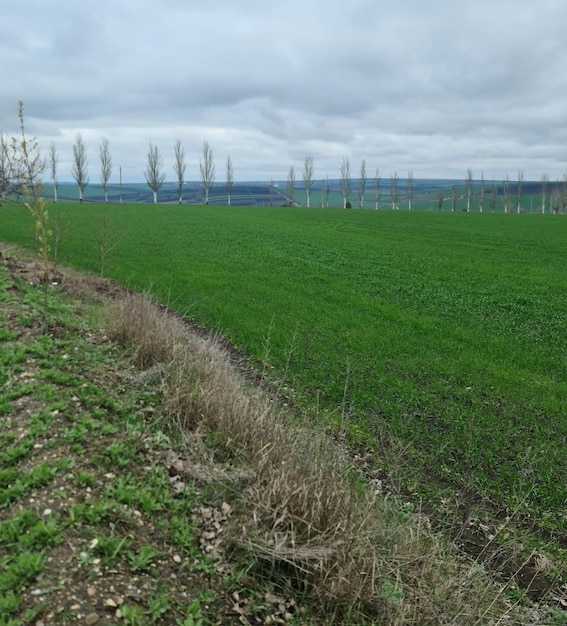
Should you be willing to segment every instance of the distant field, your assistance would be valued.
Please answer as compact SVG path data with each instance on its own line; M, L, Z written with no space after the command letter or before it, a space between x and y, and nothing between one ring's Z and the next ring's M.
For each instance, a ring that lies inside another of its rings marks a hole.
M417 210L439 210L439 191L445 190L441 211L452 211L452 187L456 188L455 211L462 211L466 209L465 191L467 183L463 180L431 179L414 179L412 209ZM235 182L231 194L231 206L279 206L289 204L286 181L274 181L271 192L269 182ZM120 186L114 183L109 185L109 202L138 203L153 203L153 196L146 183L130 183ZM329 179L329 195L322 193L323 180L314 180L310 200L311 207L343 207L340 180ZM523 184L522 203L522 212L538 212L541 203L539 182L527 181ZM183 185L183 204L204 204L204 195L201 182L189 181ZM494 212L503 212L502 181L485 181L484 212L490 212L489 195L492 184L496 189ZM380 178L379 209L392 209L390 177ZM223 206L227 204L227 192L225 183L217 182L212 186L209 196L209 204ZM178 196L175 183L166 182L158 195L158 202L165 204L178 203ZM78 189L76 184L67 182L58 184L58 200L78 201ZM376 181L371 176L366 183L363 208L372 209L376 207ZM103 187L99 184L88 184L84 193L85 202L104 203ZM398 183L397 207L401 210L408 209L408 180L400 179ZM295 206L307 206L305 189L301 180L297 180L294 188L293 199ZM359 180L352 179L348 199L353 208L359 208ZM478 211L479 181L473 181L471 211ZM510 182L510 197L512 206L516 206L516 187ZM47 183L44 190L46 198L53 199L53 187ZM550 183L550 188L560 183ZM549 197L546 204L549 210Z
M296 401L323 419L342 424L353 438L371 442L396 439L408 446L408 455L434 479L482 493L499 505L518 506L564 536L567 477L567 223L564 216L459 213L183 206L59 204L55 210L66 225L60 247L60 261L97 273L99 265L95 241L103 211L121 242L107 260L106 274L137 290L149 290L155 297L229 337L238 346L272 367L296 390ZM0 207L0 239L31 246L33 237L28 217L22 207Z

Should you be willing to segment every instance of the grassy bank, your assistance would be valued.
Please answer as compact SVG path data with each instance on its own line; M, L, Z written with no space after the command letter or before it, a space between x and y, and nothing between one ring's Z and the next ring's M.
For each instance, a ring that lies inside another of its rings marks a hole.
M137 290L150 290L155 297L221 333L258 360L294 390L294 400L330 424L336 423L351 439L376 448L378 441L399 442L417 471L414 483L406 478L406 487L421 490L441 489L443 498L470 493L522 514L563 540L567 477L565 402L567 395L566 327L567 317L567 233L562 216L424 213L289 209L255 209L185 206L95 206L59 205L61 223L67 224L58 250L61 260L94 273L101 268L96 238L102 231L102 213L118 244L108 255L104 269L109 276ZM2 238L31 246L29 222L21 208L2 207ZM384 460L383 472L394 471Z
M507 574L502 566L495 581L488 576L488 560L464 558L431 530L431 522L416 508L374 483L371 491L358 466L317 427L300 424L260 390L246 384L216 341L190 333L184 324L142 297L126 297L106 281L87 280L66 272L63 287L50 287L47 329L43 323L43 291L34 284L38 266L8 255L0 269L1 339L0 418L0 624L57 623L175 624L181 626L239 623L290 624L493 624L560 623L561 612L519 601L526 592L517 587L525 566ZM113 304L101 307L99 293L112 295ZM543 554L530 554L530 562L539 559L541 574L546 562Z

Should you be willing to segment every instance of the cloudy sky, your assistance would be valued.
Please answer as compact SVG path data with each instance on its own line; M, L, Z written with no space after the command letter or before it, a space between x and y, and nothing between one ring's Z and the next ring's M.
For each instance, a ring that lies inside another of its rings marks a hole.
M109 138L116 179L121 164L125 182L142 180L150 140L160 148L169 181L173 179L173 144L180 139L187 155L187 180L197 180L203 140L209 141L216 161L217 180L224 180L226 157L231 156L237 180L284 180L291 165L299 178L306 155L314 157L315 178L338 177L342 159L348 157L354 174L364 158L368 172L404 177L411 168L415 178L464 178L468 167L487 178L516 177L520 169L527 179L539 180L544 172L553 180L560 178L567 170L567 1L558 0L285 0L17 0L3 10L0 22L0 128L9 135L17 131L17 102L23 100L28 133L37 137L45 153L52 140L59 151L59 181L71 180L72 146L79 131L87 145L91 183L99 180L98 146L102 137Z

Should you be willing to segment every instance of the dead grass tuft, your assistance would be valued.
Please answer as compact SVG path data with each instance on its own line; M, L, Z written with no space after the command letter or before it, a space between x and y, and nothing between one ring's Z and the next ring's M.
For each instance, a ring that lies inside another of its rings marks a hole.
M507 618L512 609L478 563L458 559L449 546L432 533L425 518L394 498L376 497L362 483L356 471L344 454L323 434L294 422L257 389L246 387L217 342L190 334L179 321L157 307L147 297L129 296L113 308L113 332L119 340L133 345L138 363L150 366L162 361L167 410L185 433L213 432L215 444L233 464L247 467L247 477L237 494L248 513L232 529L232 541L238 550L245 551L259 573L308 591L330 623L373 621L386 626L396 624L457 624L520 623Z
M110 331L116 340L134 349L136 363L142 367L154 365L158 363L167 363L171 360L175 344L179 341L184 334L184 330L178 321L164 310L160 310L147 296L127 294L112 305L110 309Z

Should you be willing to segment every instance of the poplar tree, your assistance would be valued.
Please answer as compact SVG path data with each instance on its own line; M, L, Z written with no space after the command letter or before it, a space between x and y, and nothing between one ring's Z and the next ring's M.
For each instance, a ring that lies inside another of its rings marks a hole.
M376 168L374 180L375 185L374 189L375 209L377 211L379 207L379 203L381 195L381 185L380 170Z
M469 167L467 170L466 185L466 211L470 213L471 200L472 188L473 172Z
M408 206L408 208L411 212L412 207L413 197L413 183L414 179L412 170L409 170L408 174L407 183Z
M105 203L108 203L108 185L112 172L112 159L110 154L109 141L107 138L102 138L99 148L99 157L101 168L100 180L103 187Z
M58 163L59 159L55 143L52 141L50 144L48 152L48 161L50 174L53 185L53 194L54 202L57 203L58 199L57 194L58 186L57 175Z
M288 172L287 179L287 194L289 201L289 206L293 206L294 202L295 173L294 168L295 167L291 166Z
M231 206L231 193L234 182L234 171L230 155L228 155L226 163L226 176L227 198L228 206Z
M485 190L485 185L484 174L483 172L481 173L480 186L478 200L479 210L481 214L483 211L484 202Z
M396 171L391 177L390 193L392 205L392 210L396 210L399 194L399 189L398 185L399 181L398 173Z
M549 178L547 174L543 174L541 180L541 214L545 214L546 209L547 193L548 188Z
M176 175L176 186L178 198L178 204L182 204L183 196L182 198L183 192L184 177L186 169L185 157L185 153L180 140L177 140L174 145L174 171Z
M517 213L519 214L521 211L521 205L523 189L524 175L523 171L519 169L518 174L517 191L516 195L517 197Z
M206 139L203 144L202 158L200 160L200 168L201 178L205 199L205 204L209 205L209 192L215 178L215 166L212 149Z
M165 181L165 174L162 172L163 164L159 148L150 142L147 158L147 164L144 174L148 186L153 194L153 200L154 204L157 204L158 198L158 193Z
M350 191L351 180L350 179L350 163L348 157L344 157L342 162L340 170L340 185L341 193L343 200L343 208L346 209L347 207L348 199Z
M306 205L309 209L310 205L310 201L311 191L313 184L314 162L312 155L305 157L303 172L302 175L303 176L304 186L306 194Z
M365 192L367 178L366 171L366 164L364 158L361 163L359 175L359 183L358 192L359 208L362 209L364 208Z
M86 152L86 148L80 132L77 132L76 139L73 150L72 176L77 184L79 191L79 200L82 204L84 190L88 184L89 180L88 171L88 162Z

